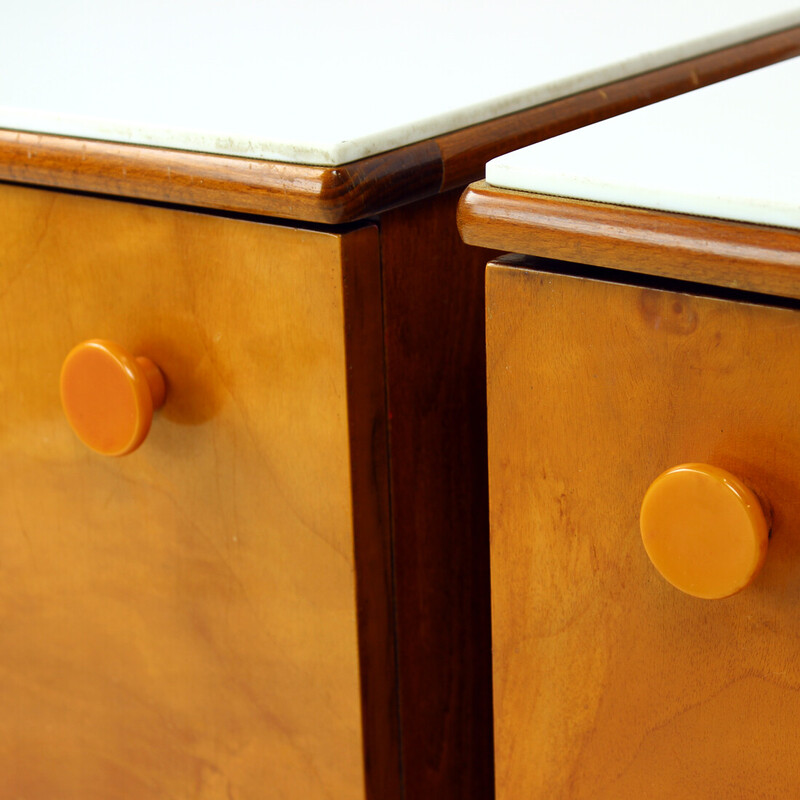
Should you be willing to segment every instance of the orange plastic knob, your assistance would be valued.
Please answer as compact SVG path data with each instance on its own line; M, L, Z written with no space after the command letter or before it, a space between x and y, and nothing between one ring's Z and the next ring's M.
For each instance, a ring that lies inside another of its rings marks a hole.
M149 431L154 411L163 405L166 392L164 377L158 367L149 358L133 356L116 343L103 340L90 340L77 345L67 356L61 371L61 399L66 416L74 432L88 447L101 454L118 456L131 453L143 442Z
M640 524L644 546L652 563L664 578L681 591L699 598L714 599L730 596L747 586L759 572L766 556L769 534L769 526L762 507L754 493L735 476L720 468L703 464L685 464L669 469L658 477L647 490L641 507Z

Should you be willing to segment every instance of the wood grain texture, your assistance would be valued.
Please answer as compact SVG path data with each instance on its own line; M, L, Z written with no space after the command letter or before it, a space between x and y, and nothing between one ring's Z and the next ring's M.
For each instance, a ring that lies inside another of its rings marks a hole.
M441 181L441 167L438 148L429 141L336 168L300 165L5 130L0 130L0 179L24 183L154 201L330 224L352 221L438 191Z
M308 166L14 131L0 131L0 179L4 180L164 202L332 224L365 218L414 200L440 193L481 177L487 160L509 151L592 122L800 54L800 26L549 103L338 167ZM503 58L501 53L485 57Z
M402 800L402 778L393 574L389 486L388 428L386 401L380 249L377 227L371 226L341 236L342 282L347 378L348 416L355 572L356 576L366 800ZM316 492L316 486L308 485L309 492Z
M793 298L800 298L800 232L782 228L756 225L498 189L481 182L471 185L463 196L458 209L459 228L465 241L472 244L525 254L684 280Z
M381 346L357 340L381 331L377 297L377 232L372 226L339 236L28 189L0 187L0 617L0 776L8 797L116 800L188 797L210 800L277 798L365 798L365 751L372 797L396 797L396 730L375 746L361 733L393 719L393 644L363 638L388 636L386 494L381 395L368 371L376 366L380 385ZM74 342L96 336L116 339L155 360L167 376L168 396L143 447L130 456L112 460L90 453L71 433L58 404L60 362ZM347 395L359 385L370 390L355 401ZM351 441L370 443L351 459ZM363 318L345 317L358 304ZM349 414L365 414L349 428ZM375 573L354 576L365 565Z
M385 214L380 221L383 271L397 614L399 670L405 797L456 800L493 797L487 493L485 419L485 357L483 273L491 252L465 246L459 238L455 223L457 191Z
M631 800L688 798L752 800L794 796L799 779L795 742L800 703L800 629L796 612L800 596L800 487L796 466L800 450L795 401L800 389L800 312L523 269L511 265L545 268L540 261L503 260L490 266L487 277L488 387L497 799ZM655 572L644 551L638 529L639 504L650 482L667 467L693 461L715 464L739 476L772 506L773 529L765 567L752 586L727 600L701 601L675 590Z

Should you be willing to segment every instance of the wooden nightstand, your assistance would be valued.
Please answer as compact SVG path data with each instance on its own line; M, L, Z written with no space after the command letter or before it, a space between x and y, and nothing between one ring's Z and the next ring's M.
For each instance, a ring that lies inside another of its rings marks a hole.
M473 185L463 197L459 225L466 241L520 253L493 261L487 271L487 365L497 797L510 798L767 798L793 795L799 780L794 744L800 707L800 644L795 606L800 598L800 490L796 468L800 446L795 417L800 351L800 192L778 173L798 174L797 153L779 146L794 137L796 112L776 102L800 73L796 60L660 104L503 158L487 169L488 179L582 196L578 199ZM748 572L737 572L738 525L750 525L749 510L766 520L755 536L770 534L762 570L755 544ZM683 488L652 509L642 507L649 486L670 467L701 463L710 474L697 479L695 466L680 471ZM717 504L731 500L739 481L750 496L737 508ZM659 202L660 210L600 203L612 195L631 206ZM729 118L739 112L744 120L733 130ZM694 210L726 219L689 215Z

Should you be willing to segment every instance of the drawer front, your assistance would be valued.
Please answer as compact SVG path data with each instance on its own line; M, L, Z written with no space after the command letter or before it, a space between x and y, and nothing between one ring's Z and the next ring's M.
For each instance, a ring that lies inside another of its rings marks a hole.
M488 387L496 769L498 798L716 799L793 797L800 779L795 738L800 713L800 432L796 415L800 386L800 318L797 311L538 272L506 265L490 266L487 282ZM648 559L639 532L639 506L650 483L667 468L687 462L710 463L735 474L763 499L774 521L764 569L749 587L725 600L700 600L679 592L658 575Z
M342 264L354 250L368 257L362 267L374 270L378 236L372 227L341 236L27 189L0 186L0 670L0 782L5 797L99 800L142 798L360 798L364 792ZM91 453L69 429L59 404L59 370L72 344L94 337L114 340L156 362L167 378L167 399L143 445L131 455L112 459Z

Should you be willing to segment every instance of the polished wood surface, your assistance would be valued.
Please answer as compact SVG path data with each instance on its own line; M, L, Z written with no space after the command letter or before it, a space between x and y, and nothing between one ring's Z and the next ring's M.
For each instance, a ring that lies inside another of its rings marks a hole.
M793 298L800 298L800 231L721 220L492 188L483 181L470 186L461 199L458 212L459 228L465 241L475 245L538 256Z
M321 167L266 161L5 130L0 130L0 180L24 183L154 201L273 216L280 218L331 224L351 221L437 192L441 184L440 152L432 140L338 167Z
M390 421L391 474L398 633L398 649L405 797L447 800L493 797L488 540L488 495L486 469L485 351L483 281L486 262L494 253L462 244L454 221L459 192L451 192L383 215L380 222L384 286L387 386Z
M10 131L0 131L0 179L91 192L331 224L365 218L408 202L464 185L483 176L484 163L495 156L601 119L800 54L800 26L556 101L338 167L308 166ZM503 57L500 53L487 56L466 53L465 57Z
M800 430L796 424L800 350L800 311L555 274L569 265L509 256L489 266L487 281L489 459L492 537L493 643L498 799L672 800L679 798L762 800L794 796L800 778L795 739L800 708L800 630L796 610L800 597ZM685 461L713 464L738 476L771 508L773 525L766 564L752 585L728 600L695 600L670 586L652 569L638 533L639 506L650 482L666 468Z
M4 796L112 800L136 798L336 798L393 797L399 783L395 732L383 727L378 745L365 741L377 725L396 724L394 656L390 637L383 397L377 230L370 226L340 236L22 188L0 187L0 452L0 609L0 769ZM116 339L153 358L167 376L167 400L142 448L122 459L91 454L70 430L59 405L60 364L73 343L94 336ZM366 387L358 401L348 400L348 389ZM354 573L365 565L376 571L367 578ZM368 436L372 447L350 447Z

